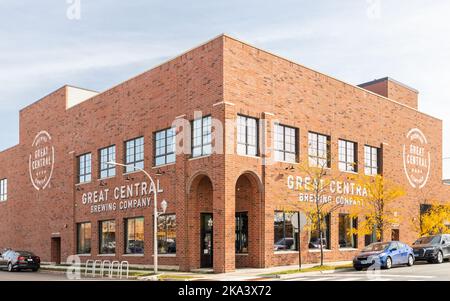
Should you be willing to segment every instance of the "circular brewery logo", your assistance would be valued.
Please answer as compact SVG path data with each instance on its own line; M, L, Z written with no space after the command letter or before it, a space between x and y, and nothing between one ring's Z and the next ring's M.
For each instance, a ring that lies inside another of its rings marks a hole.
M406 144L403 145L403 160L405 173L408 180L411 186L415 188L423 188L426 184L429 178L431 161L431 156L427 140L424 134L418 129L411 129L406 136L407 140Z
M32 150L29 156L29 172L31 181L36 190L42 190L46 188L50 182L53 173L54 163L54 147L52 143L52 139L49 133L45 131L40 131L36 136L33 142L32 146Z

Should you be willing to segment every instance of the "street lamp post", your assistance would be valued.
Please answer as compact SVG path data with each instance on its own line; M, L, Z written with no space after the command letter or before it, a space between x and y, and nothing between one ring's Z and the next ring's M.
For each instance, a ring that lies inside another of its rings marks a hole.
M155 182L148 172L143 169L130 164L123 164L115 162L108 162L105 164L111 165L127 167L131 167L135 169L144 173L150 181L154 188L154 194L153 192L154 200L154 209L153 228L154 236L153 249L154 253L153 257L154 263L154 272L156 276L158 272L158 260L157 237L157 219L159 215L159 213L157 209L157 191L158 189ZM163 214L166 210L167 206L167 203L164 199L161 204L162 210L163 208ZM161 174L156 174L159 175Z

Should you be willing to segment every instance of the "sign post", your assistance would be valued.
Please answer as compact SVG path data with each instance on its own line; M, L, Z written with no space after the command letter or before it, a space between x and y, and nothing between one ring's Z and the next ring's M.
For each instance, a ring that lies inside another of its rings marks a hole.
M306 224L307 223L307 219L304 213L300 212L298 212L297 215L297 220L293 219L292 221L294 228L297 228L298 234L299 257L299 270L303 269L302 268L302 257L301 252L302 254L301 239L301 234L302 230Z

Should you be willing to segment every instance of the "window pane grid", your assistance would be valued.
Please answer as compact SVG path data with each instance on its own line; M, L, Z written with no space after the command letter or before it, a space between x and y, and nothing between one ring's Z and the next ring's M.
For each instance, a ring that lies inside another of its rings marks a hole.
M357 171L356 152L356 143L350 141L340 140L339 141L339 148L338 146L339 152L338 156L339 158L339 169L342 171L348 171L355 172Z
M88 154L82 155L78 157L78 183L83 183L90 182L91 180L92 175L91 170L91 155L89 152Z
M238 115L237 137L238 141L237 142L237 150L238 154L243 155L258 156L258 149L257 144L258 146L257 127L257 119L249 117Z
M110 177L114 177L116 174L116 169L115 165L106 164L109 162L115 162L116 160L116 153L115 146L111 146L100 150L100 178L102 179Z
M315 133L309 133L308 153L310 166L321 167L330 167L330 158L328 140L329 142L329 137L327 136Z
M207 116L200 119L193 120L192 150L192 156L195 157L210 155L212 152L212 120L211 116Z
M283 161L295 163L297 160L297 133L296 129L291 127L275 124L274 129L274 152L276 161Z
M173 163L175 162L175 131L174 127L169 129L163 130L155 133L155 155L154 162L155 166Z
M135 139L126 142L126 146L125 163L127 166L125 167L125 171L126 173L133 172L137 170L136 168L143 169L144 167L144 140L143 136Z
M379 159L378 148L369 146L368 147L366 144L364 154L365 152L364 166L366 176L367 175L375 175L379 173L379 165L378 161Z

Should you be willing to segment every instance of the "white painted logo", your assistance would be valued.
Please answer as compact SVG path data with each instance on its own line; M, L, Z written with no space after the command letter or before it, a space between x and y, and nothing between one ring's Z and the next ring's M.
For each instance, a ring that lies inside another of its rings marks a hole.
M36 190L42 190L46 188L49 184L52 177L54 167L55 155L54 147L52 143L52 139L49 133L45 131L40 131L36 136L33 142L32 146L32 150L29 156L29 172L31 181L33 185Z
M414 188L423 188L426 184L429 178L431 161L431 154L429 150L427 139L421 130L416 128L410 130L406 136L407 140L407 143L403 145L403 163L406 176L410 184Z

